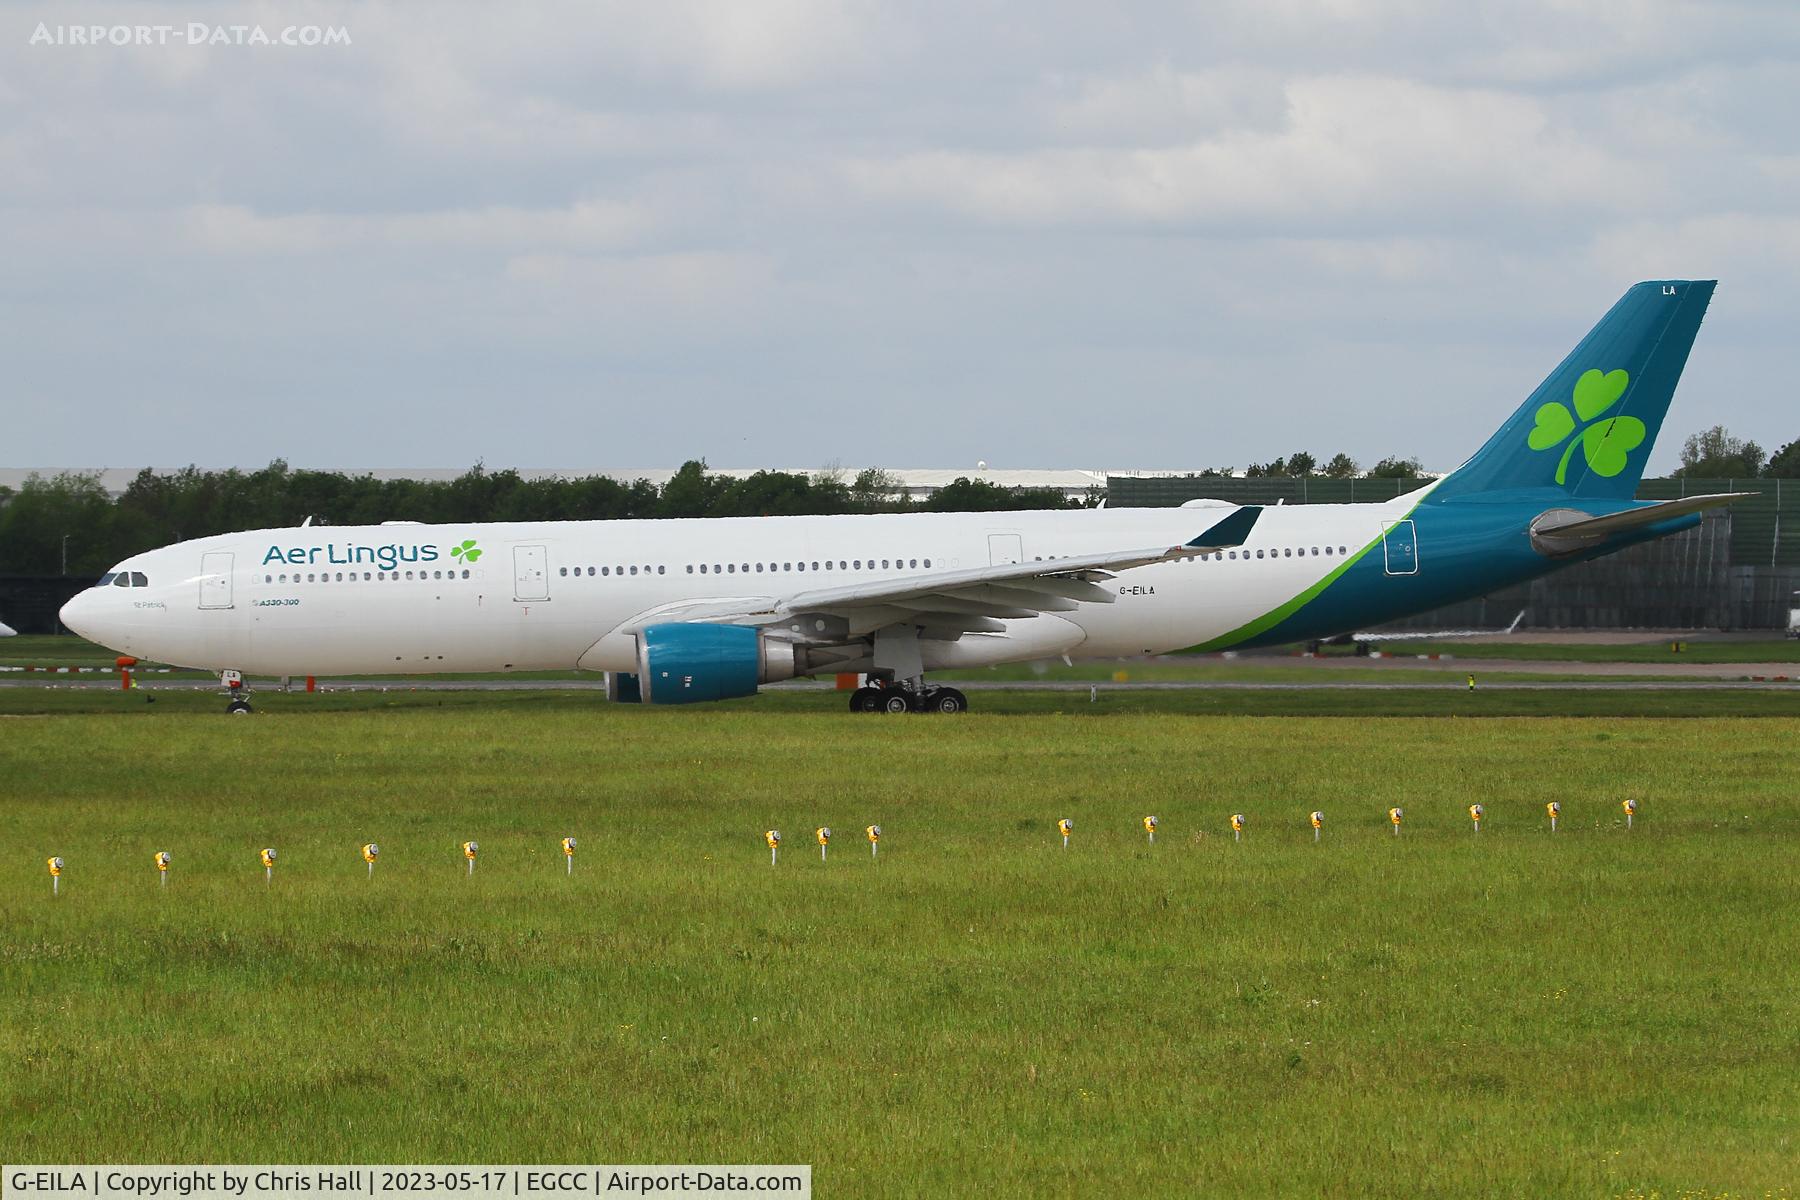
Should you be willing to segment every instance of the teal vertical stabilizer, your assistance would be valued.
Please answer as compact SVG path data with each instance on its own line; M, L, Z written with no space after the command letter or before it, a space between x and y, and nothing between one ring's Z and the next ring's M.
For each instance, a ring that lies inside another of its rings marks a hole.
M1433 489L1427 504L1476 494L1531 489L1554 489L1576 498L1632 500L1717 281L1645 281L1632 286L1510 419L1467 462Z

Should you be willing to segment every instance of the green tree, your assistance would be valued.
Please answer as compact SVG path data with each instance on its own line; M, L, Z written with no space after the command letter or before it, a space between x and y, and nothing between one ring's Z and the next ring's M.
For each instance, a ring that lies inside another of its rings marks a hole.
M935 512L963 512L1082 508L1080 500L1071 500L1055 488L1008 488L986 481L958 477L946 486L935 490L924 504L927 510Z
M1335 479L1351 479L1356 478L1359 470L1358 464L1346 454L1339 452L1327 462L1322 470L1324 476Z
M1783 445L1769 460L1762 473L1767 477L1791 478L1800 477L1800 440Z
M114 506L95 474L63 473L52 477L30 476L0 510L0 572L36 575L57 575L63 571L66 544L67 572L72 575L99 575L116 560L113 542Z
M1674 472L1675 477L1700 478L1754 478L1762 472L1765 452L1753 441L1733 437L1723 425L1716 425L1686 438L1680 454L1681 467Z
M1301 451L1288 456L1286 464L1288 475L1295 477L1309 477L1317 473L1317 462L1313 455L1307 452Z
M1364 478L1393 478L1397 479L1416 478L1422 476L1424 472L1423 464L1416 458L1403 458L1392 456L1381 460L1365 474Z
M704 460L688 460L661 489L659 515L665 517L702 517L713 515L713 508L726 482L708 474Z
M856 475L849 489L849 511L863 513L889 511L908 506L908 498L902 493L902 481L890 472L877 468L865 468Z

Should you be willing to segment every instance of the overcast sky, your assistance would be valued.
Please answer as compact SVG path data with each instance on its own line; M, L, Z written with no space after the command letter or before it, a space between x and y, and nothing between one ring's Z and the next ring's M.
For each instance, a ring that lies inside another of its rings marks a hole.
M1800 4L1213 2L1192 4L647 2L615 5L67 4L0 7L0 466L217 465L653 467L702 456L716 466L1236 467L1292 452L1413 455L1448 470L1479 445L1632 281L1670 277L1722 280L1651 467L1669 469L1684 434L1718 422L1771 448L1800 436ZM190 23L344 27L349 46L184 45ZM172 24L162 46L32 45L40 24Z

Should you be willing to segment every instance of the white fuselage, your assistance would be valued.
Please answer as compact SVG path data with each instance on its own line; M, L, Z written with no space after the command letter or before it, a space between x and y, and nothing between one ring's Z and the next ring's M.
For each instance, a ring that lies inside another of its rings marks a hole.
M124 654L191 667L272 675L535 671L563 669L634 670L635 641L620 629L656 609L720 601L771 602L808 590L1001 563L1183 545L1233 510L1221 507L1071 511L291 528L223 535L176 544L120 563L128 585L94 587L73 600L63 616L71 628ZM1243 548L1221 555L1133 568L1104 583L1117 601L1006 622L1006 630L925 644L926 669L1025 660L1053 655L1100 657L1162 652L1207 642L1299 594L1384 533L1418 499L1416 494L1382 505L1318 505L1266 509Z

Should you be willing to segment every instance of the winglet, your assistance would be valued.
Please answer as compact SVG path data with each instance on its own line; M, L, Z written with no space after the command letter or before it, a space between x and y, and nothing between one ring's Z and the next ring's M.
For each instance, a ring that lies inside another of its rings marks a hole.
M1189 548L1220 549L1239 546L1247 539L1263 510L1261 506L1242 506L1232 513L1186 544Z

